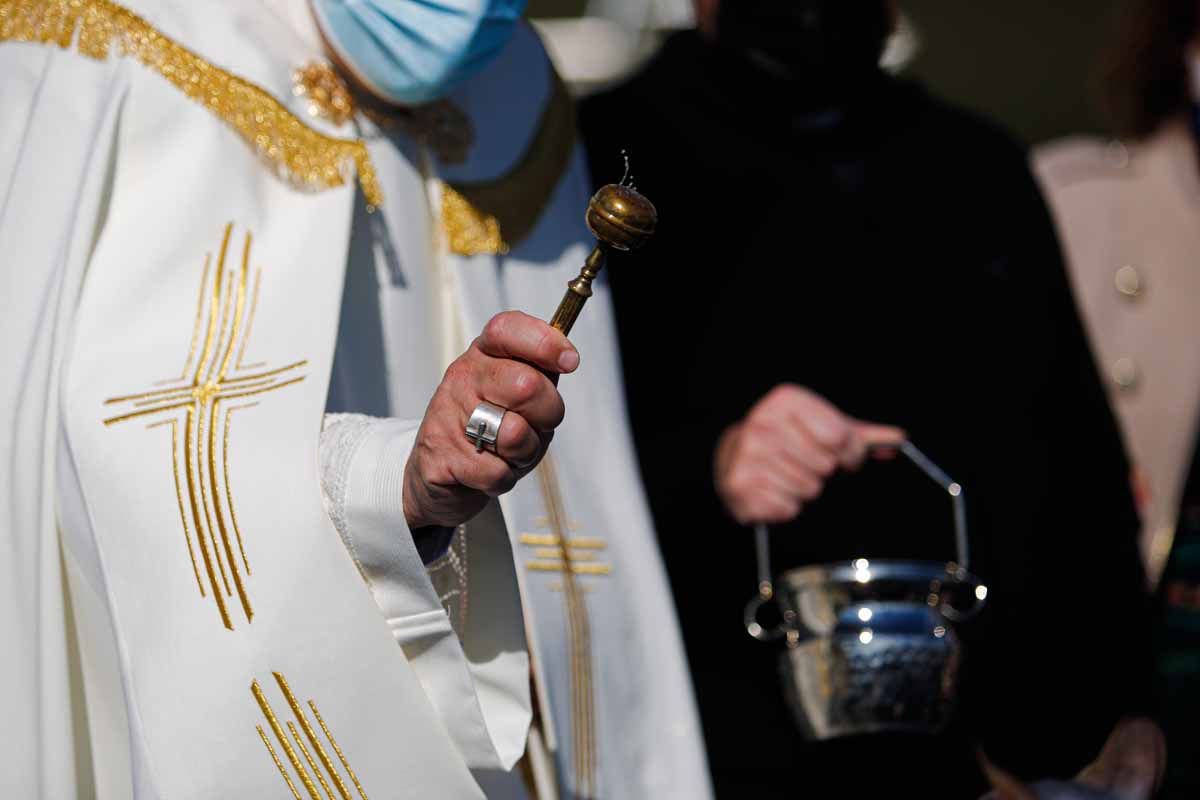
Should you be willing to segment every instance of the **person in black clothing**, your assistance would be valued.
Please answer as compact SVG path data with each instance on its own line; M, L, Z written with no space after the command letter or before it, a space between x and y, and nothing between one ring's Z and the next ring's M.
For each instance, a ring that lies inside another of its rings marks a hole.
M877 69L894 10L883 0L711 0L699 4L701 30L675 33L651 62L625 85L585 100L580 117L597 185L622 176L621 150L631 155L635 183L660 211L658 235L632 262L614 258L610 271L638 453L688 650L719 798L817 795L902 797L944 788L954 798L984 789L976 753L1027 779L1071 775L1092 758L1121 716L1143 709L1149 674L1147 600L1136 545L1138 521L1128 481L1129 469L1075 310L1052 226L1020 147L998 128ZM853 476L830 468L860 465L868 443L894 441L905 434L966 488L972 570L991 587L985 612L960 628L965 654L957 717L938 738L884 735L816 744L803 741L786 708L777 671L778 648L750 640L741 626L741 610L756 586L752 543L743 522L771 521L776 569L863 556L949 560L955 555L947 497L905 463L871 461ZM664 354L643 344L673 335L670 371Z

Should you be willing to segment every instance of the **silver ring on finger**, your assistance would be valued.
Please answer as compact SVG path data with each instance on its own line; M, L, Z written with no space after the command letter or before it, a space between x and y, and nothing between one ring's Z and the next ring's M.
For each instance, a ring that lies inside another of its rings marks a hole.
M482 453L485 449L495 452L501 425L508 410L484 401L477 405L471 414L465 429L465 436L473 442L477 453Z

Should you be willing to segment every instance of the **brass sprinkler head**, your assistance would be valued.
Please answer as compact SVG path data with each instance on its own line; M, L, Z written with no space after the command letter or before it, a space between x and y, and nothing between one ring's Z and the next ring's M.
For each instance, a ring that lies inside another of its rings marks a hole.
M619 184L610 184L601 188L590 200L585 217L587 225L595 237L603 244L618 250L627 251L636 250L646 243L654 233L657 225L657 211L650 201L631 187Z

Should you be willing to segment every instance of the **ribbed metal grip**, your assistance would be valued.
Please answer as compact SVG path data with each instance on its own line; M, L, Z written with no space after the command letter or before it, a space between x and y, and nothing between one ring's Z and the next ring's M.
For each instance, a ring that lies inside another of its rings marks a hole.
M569 335L571 329L586 301L587 297L576 293L569 288L549 324L565 335Z
M588 257L582 270L577 278L568 283L568 289L549 324L564 334L568 335L588 298L593 294L591 287L592 282L603 266L605 258L605 252L602 245L597 245Z

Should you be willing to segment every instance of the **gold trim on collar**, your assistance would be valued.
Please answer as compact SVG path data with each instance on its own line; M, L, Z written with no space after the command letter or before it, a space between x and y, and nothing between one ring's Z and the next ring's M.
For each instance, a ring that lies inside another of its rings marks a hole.
M329 137L307 126L264 89L213 64L163 34L138 15L110 0L0 0L0 40L52 44L64 49L74 47L81 55L104 62L115 51L119 57L132 57L161 76L225 122L270 165L277 174L295 186L308 191L319 191L343 185L354 169L369 207L382 205L382 193L366 147L361 140Z
M530 234L548 205L561 178L569 166L577 135L573 102L560 76L551 68L552 92L539 120L536 134L515 166L506 174L493 180L474 183L443 183L441 209L442 223L450 251L456 255L503 254Z

